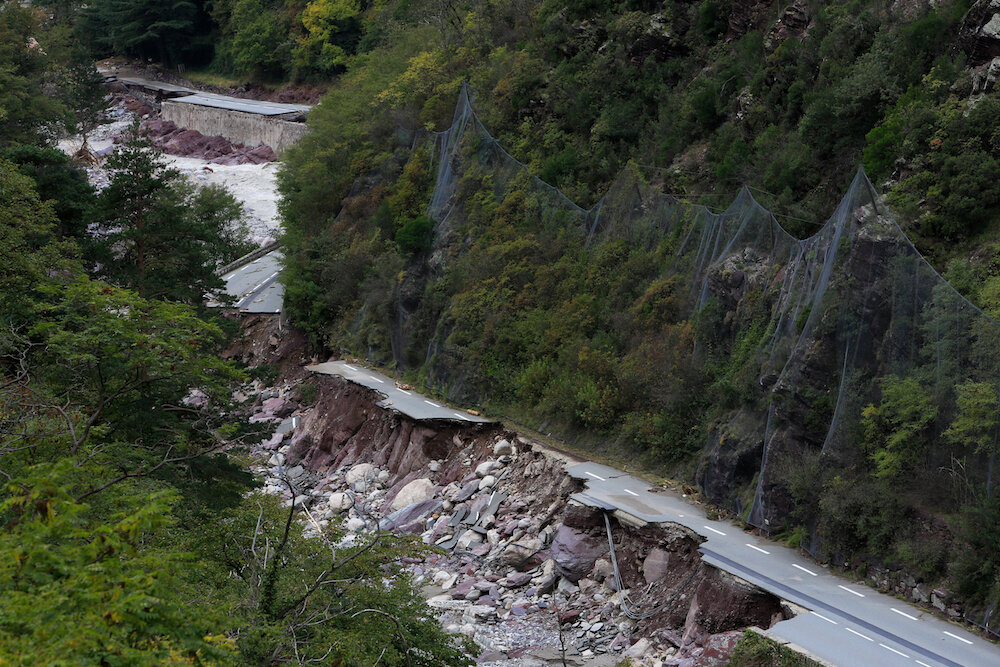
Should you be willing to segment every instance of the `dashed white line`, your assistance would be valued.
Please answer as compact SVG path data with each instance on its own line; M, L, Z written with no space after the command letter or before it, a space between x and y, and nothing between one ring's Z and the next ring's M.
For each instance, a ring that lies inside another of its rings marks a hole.
M624 489L625 492L633 496L637 497L640 495L628 489Z
M909 619L914 620L918 620L917 617L911 615L895 608L891 608L891 612L892 611Z
M353 366L349 364L344 364L345 367L353 371L357 371L356 367Z
M842 585L838 585L838 588L840 588L856 596L861 597L865 597L865 595L856 591L850 589Z
M706 525L705 524L704 528L720 535L726 535L726 533Z
M770 556L770 552L749 543L746 543L746 546L757 551Z
M879 643L880 646L896 654L908 659L911 657L889 646L882 643Z
M679 519L680 518L684 518L686 516L683 514L678 514Z
M915 660L915 662L923 667L932 667L932 666L919 660Z
M412 395L411 392L401 389L397 389L402 393L408 395Z
M376 382L384 384L384 381L378 378L373 376L369 376L369 379Z
M591 472L587 471L586 470L586 474L591 477L600 481L607 481L603 478Z
M813 611L812 614L817 617L827 622L832 624L837 625L837 622L830 619L818 613Z
M442 407L442 406L428 400L424 400L423 402L434 407L438 408Z
M461 413L455 412L452 413L459 419L462 420L467 420L468 418L467 416Z
M796 568L812 576L818 576L817 573L811 571L803 567L796 564L792 564L792 567Z
M973 642L961 637L951 633L947 631L943 631L946 635L970 645L974 643Z
M875 641L873 639L862 634L848 627L849 628L845 628L847 631L871 642Z

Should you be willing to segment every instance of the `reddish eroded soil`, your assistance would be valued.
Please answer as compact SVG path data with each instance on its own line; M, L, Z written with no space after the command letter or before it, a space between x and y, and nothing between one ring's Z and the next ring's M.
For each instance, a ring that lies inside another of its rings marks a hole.
M231 165L240 164L260 164L276 160L277 156L269 146L261 144L253 148L239 144L235 144L221 136L206 136L196 130L181 128L171 121L152 118L141 121L140 132L166 153L178 156L204 159L217 164Z

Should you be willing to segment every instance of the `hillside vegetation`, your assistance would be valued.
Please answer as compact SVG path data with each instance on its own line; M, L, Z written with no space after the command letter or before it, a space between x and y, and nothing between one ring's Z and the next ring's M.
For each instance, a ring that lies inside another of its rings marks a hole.
M989 0L806 2L697 1L405 0L236 0L176 3L169 18L157 3L101 0L69 12L97 53L159 58L166 65L190 64L255 83L320 82L332 87L308 120L314 131L286 155L282 179L287 309L318 348L389 366L458 402L473 403L593 447L632 457L698 484L711 501L839 566L905 568L917 582L955 588L972 618L985 619L1000 595L999 503L993 490L998 431L1000 276L1000 60L997 11Z
M261 428L249 425L233 392L251 381L249 373L220 356L236 327L204 308L205 293L223 286L216 269L245 250L240 206L225 190L193 187L134 135L107 160L111 183L95 194L84 172L53 146L57 137L94 125L104 106L104 90L88 53L75 49L74 24L64 12L73 3L4 3L0 8L0 374L0 665L270 665L310 661L349 665L468 665L466 651L433 619L407 574L393 571L402 557L420 557L427 549L411 539L382 536L342 546L335 530L326 541L305 538L294 508L261 491L248 468L246 444L261 441Z
M287 156L284 177L288 309L317 345L395 367L457 401L474 402L595 447L617 451L698 482L707 496L753 523L841 564L902 565L924 582L952 581L974 609L996 599L1000 548L987 529L999 511L992 492L997 393L992 313L997 313L998 105L988 62L999 52L981 32L992 15L987 3L750 3L524 2L410 3L368 11L367 38L310 121L315 131ZM986 314L956 295L919 253ZM862 164L875 185L854 177Z

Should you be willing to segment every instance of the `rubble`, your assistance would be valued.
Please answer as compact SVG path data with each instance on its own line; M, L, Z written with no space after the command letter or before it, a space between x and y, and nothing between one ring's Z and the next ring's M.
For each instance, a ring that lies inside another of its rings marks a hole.
M267 435L257 447L261 459L255 471L264 478L267 491L308 510L308 534L356 535L384 529L415 535L443 550L423 561L405 564L450 632L471 636L481 648L479 664L504 666L615 665L628 656L634 665L723 665L743 627L753 624L765 627L782 618L779 600L700 564L697 535L674 524L638 529L614 523L615 544L625 590L618 591L602 514L566 503L576 484L564 473L563 463L540 447L496 425L467 428L457 424L421 424L373 407L376 397L368 390L331 377L310 379L321 386L317 402L309 407L300 403L294 384L246 387L241 394L257 397L251 421L275 425L275 435ZM630 619L622 601L656 613L639 620ZM289 433L287 425L294 415L300 427Z

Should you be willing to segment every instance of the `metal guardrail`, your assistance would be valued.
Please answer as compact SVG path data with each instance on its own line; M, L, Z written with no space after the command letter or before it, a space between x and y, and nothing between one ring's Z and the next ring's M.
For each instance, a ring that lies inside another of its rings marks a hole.
M240 267L268 254L281 246L280 241L275 241L251 252L223 266L216 270L216 275L222 275Z

